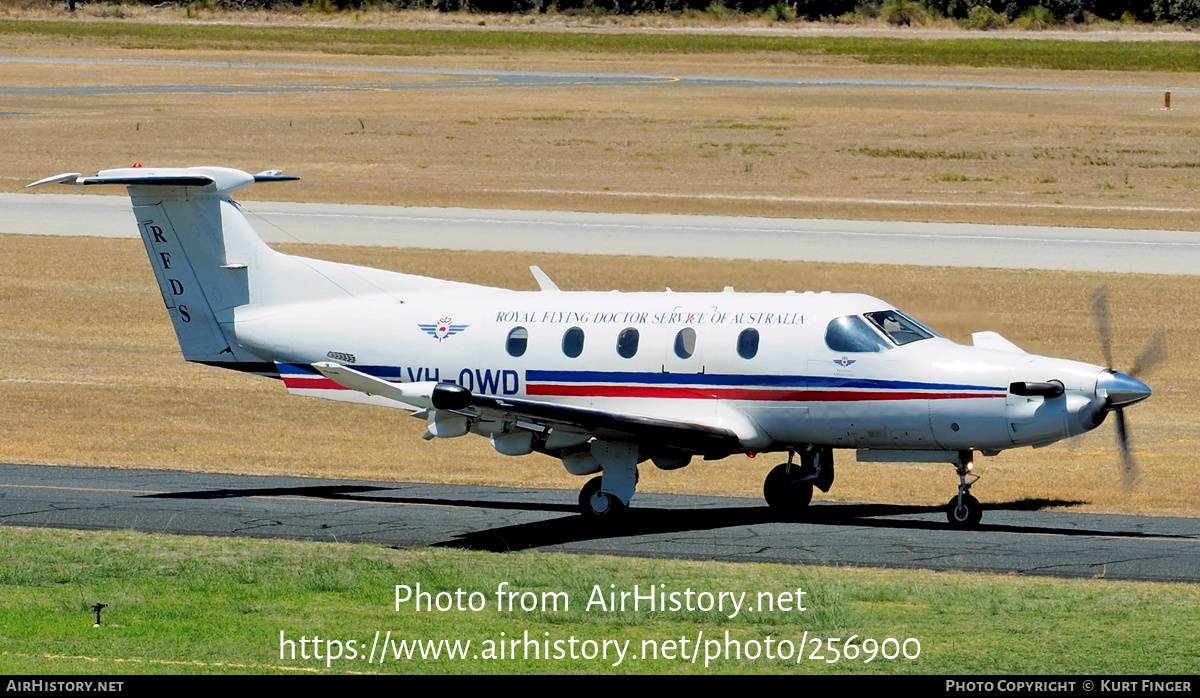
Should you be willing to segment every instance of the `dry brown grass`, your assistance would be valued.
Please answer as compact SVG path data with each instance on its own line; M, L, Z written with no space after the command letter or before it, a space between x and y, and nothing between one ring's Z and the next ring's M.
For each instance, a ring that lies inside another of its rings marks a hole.
M7 85L234 84L349 86L367 82L382 89L263 94L8 95L0 107L0 188L10 192L49 172L99 169L128 164L225 164L252 170L281 166L305 178L282 195L296 200L420 205L988 222L1196 229L1200 167L1200 98L1177 92L1172 111L1163 111L1161 93L1013 92L966 90L696 87L387 89L387 84L450 78L290 70L0 64L0 82ZM655 56L652 63L638 56L496 52L484 55L392 58L221 51L218 60L280 62L840 77L918 78L1166 86L1200 85L1200 75L919 68L860 65L849 59L793 55ZM13 54L214 60L203 52L134 51L7 37L1 49ZM279 197L278 188L249 191L247 197Z
M397 411L290 397L278 382L183 362L139 241L0 235L0 255L7 262L0 289L0 399L0 461L444 482L575 488L583 484L546 456L509 458L495 454L483 438L421 442L422 423ZM980 329L995 329L1030 351L1100 362L1087 303L1098 283L1110 285L1115 323L1115 354L1122 367L1131 363L1143 340L1159 327L1168 327L1171 361L1150 379L1156 395L1128 413L1142 474L1133 492L1124 490L1111 424L1073 442L1040 450L1018 449L979 463L984 479L975 491L987 503L1037 498L1082 502L1081 510L1193 515L1200 507L1200 354L1200 327L1179 319L1200 304L1200 283L1181 277L821 264L735 262L351 248L286 246L285 250L337 260L524 289L536 288L526 266L539 263L565 289L718 290L729 283L744 291L859 290L890 300L959 342ZM859 465L839 454L839 479L828 497L854 501L939 504L951 495L956 481L949 466ZM765 472L779 457L733 458L671 472L643 469L642 490L758 496Z

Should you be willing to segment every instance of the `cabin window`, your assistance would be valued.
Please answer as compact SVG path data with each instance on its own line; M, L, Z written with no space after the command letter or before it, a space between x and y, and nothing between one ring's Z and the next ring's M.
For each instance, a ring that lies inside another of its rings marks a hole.
M578 358L582 352L584 345L584 331L578 327L573 327L564 332L562 343L562 350L565 355L570 358Z
M873 324L882 331L898 346L936 336L931 331L897 310L890 310L867 313L864 315Z
M827 327L825 341L829 349L835 352L881 352L891 348L889 344L865 323L863 319L857 316L845 316L831 321Z
M639 338L639 332L634 328L626 328L619 333L617 341L617 353L624 358L631 358L637 353Z
M754 358L758 352L759 344L759 334L757 330L753 328L747 328L738 335L737 344L737 351L738 355L747 360Z
M523 327L516 327L509 332L507 337L506 348L508 354L514 357L520 357L526 352L528 343L528 331Z
M695 330L689 327L681 330L677 333L674 343L674 353L681 359L689 359L695 352L697 335Z

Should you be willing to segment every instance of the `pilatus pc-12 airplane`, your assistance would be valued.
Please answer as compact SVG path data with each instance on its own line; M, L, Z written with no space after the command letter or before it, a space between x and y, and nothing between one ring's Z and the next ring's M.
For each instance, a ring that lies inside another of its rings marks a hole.
M849 293L638 293L561 291L538 267L531 268L541 290L527 293L284 255L266 246L229 195L256 182L296 179L273 170L255 175L220 167L162 168L132 167L85 176L70 172L34 184L126 185L137 223L184 356L189 361L276 377L294 394L400 408L429 423L425 439L483 435L501 455L547 454L576 476L599 474L582 487L578 501L584 516L610 519L625 510L635 492L639 464L649 461L663 469L683 468L695 458L718 459L740 453L786 452L786 462L769 471L763 488L767 503L785 516L797 516L811 501L813 486L827 492L834 479L833 449L856 449L859 462L944 462L956 466L960 486L945 509L951 526L970 527L981 521L981 505L971 494L973 457L1024 446L1042 446L1095 429L1115 411L1120 444L1129 464L1123 409L1151 396L1150 387L1131 375L1088 363L1030 355L992 331L973 334L973 347L956 344L878 298ZM1096 297L1103 349L1111 365L1106 300ZM1161 337L1138 362L1144 368L1164 355Z

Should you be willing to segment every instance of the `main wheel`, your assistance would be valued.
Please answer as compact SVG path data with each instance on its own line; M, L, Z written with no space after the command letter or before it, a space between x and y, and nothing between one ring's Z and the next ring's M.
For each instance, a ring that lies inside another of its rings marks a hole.
M581 490L579 496L579 504L581 512L587 518L598 520L612 520L621 516L628 507L615 496L601 491L602 481L602 476L597 476L588 481Z
M946 509L947 517L951 526L957 528L972 528L978 525L982 517L982 506L978 500L969 494L963 494L961 506L957 495L948 502Z
M769 507L777 512L786 516L794 516L804 511L810 502L812 497L813 487L811 483L804 483L798 482L802 475L802 468L794 464L789 471L787 464L780 464L771 470L764 482L764 497Z

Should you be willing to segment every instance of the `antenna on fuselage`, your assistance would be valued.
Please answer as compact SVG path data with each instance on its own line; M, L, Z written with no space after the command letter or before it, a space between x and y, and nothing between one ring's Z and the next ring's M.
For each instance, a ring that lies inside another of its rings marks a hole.
M542 291L559 291L561 290L539 266L532 264L529 268Z

